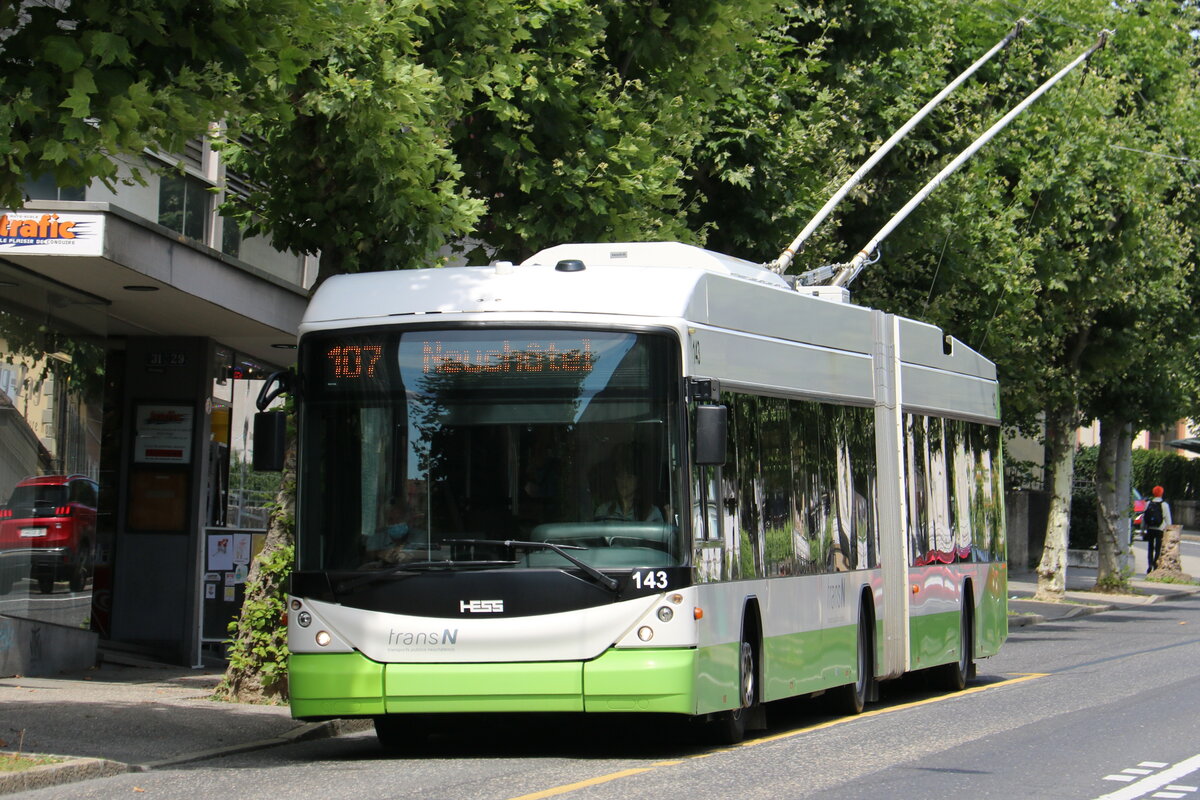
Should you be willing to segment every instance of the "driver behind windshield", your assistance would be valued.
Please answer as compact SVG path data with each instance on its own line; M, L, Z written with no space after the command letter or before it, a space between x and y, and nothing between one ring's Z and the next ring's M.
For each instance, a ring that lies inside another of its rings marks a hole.
M628 447L622 447L617 449L607 464L602 466L600 473L602 478L609 478L602 495L611 498L597 505L594 514L595 521L662 522L664 518L660 509L650 501L633 468L633 457Z

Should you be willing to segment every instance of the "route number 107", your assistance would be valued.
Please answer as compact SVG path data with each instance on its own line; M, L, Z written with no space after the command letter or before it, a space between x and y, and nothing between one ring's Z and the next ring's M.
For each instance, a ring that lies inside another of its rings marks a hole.
M644 571L635 571L632 576L636 588L641 589L653 589L664 590L668 588L668 581L667 572L663 570L646 570Z

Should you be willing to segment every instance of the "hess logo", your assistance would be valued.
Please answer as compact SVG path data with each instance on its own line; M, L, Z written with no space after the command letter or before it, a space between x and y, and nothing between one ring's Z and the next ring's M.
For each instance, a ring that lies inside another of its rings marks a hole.
M505 610L503 600L460 600L460 613L501 613Z

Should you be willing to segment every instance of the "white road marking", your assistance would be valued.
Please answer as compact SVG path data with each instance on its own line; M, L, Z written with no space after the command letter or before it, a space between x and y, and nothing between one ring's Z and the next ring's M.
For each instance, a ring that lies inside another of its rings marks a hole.
M1094 800L1134 800L1156 791L1172 783L1176 780L1200 769L1200 755L1195 755L1170 767L1155 775L1144 778L1121 789L1101 796Z

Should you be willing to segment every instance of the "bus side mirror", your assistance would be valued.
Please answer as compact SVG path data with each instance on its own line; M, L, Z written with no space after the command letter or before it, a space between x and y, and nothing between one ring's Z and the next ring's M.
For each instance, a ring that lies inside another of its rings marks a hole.
M696 407L695 426L695 464L699 466L722 466L726 460L727 434L727 408L722 405L703 404Z
M258 412L254 416L254 438L253 467L254 471L277 472L283 471L285 454L287 413L282 411Z

